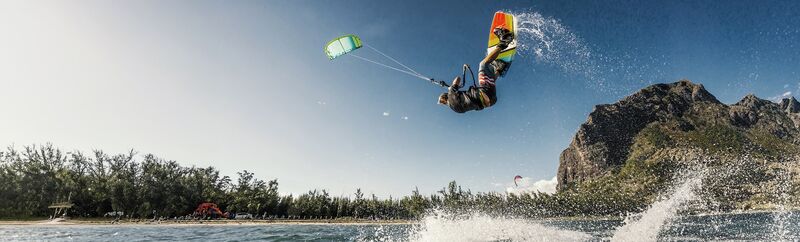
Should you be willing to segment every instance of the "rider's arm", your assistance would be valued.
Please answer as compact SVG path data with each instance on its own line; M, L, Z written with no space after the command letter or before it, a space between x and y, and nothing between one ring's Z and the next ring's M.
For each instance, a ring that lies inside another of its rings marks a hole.
M451 87L450 85L450 89L454 89L453 88L456 90L460 89L461 85L461 79L460 77L456 77L453 81Z

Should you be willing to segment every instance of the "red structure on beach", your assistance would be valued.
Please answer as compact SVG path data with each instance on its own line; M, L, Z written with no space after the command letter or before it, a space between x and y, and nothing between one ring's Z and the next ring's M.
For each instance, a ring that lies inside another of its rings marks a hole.
M215 203L201 203L195 211L194 214L195 217L206 218L228 218L228 214L221 211Z

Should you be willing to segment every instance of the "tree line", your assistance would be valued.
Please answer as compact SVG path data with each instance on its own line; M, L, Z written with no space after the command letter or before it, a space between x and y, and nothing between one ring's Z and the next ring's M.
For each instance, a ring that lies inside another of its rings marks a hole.
M140 157L135 151L114 155L98 150L87 153L79 151L66 152L50 144L25 146L21 148L9 147L0 153L0 218L48 217L53 212L47 208L50 204L69 200L75 205L68 211L70 217L100 217L111 212L121 212L132 218L177 217L191 214L200 203L209 202L218 204L221 210L233 213L243 212L265 217L387 219L417 219L432 211L481 212L503 216L537 217L622 214L644 208L646 201L640 196L626 196L616 191L610 186L571 190L554 194L528 193L520 195L491 192L474 192L462 188L454 181L434 194L424 195L417 190L398 198L380 198L373 194L365 195L359 188L350 196L332 196L325 190L314 190L298 195L279 195L277 180L261 180L247 170L238 172L235 180L212 167L184 167L175 161L162 159L150 153Z

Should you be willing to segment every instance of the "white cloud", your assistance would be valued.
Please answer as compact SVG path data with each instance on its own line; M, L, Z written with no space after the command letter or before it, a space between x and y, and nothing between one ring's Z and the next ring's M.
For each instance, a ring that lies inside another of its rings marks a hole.
M408 117L407 116L403 116L402 119L404 120L408 120Z
M506 193L520 194L538 192L546 193L550 194L555 193L556 189L557 181L557 177L554 176L552 179L546 180L532 181L531 177L525 177L519 180L515 186L512 181L506 188Z
M383 116L388 116L391 114L388 112L383 112Z
M777 102L784 98L788 98L792 96L792 92L790 91L788 91L782 94L768 98L773 101Z

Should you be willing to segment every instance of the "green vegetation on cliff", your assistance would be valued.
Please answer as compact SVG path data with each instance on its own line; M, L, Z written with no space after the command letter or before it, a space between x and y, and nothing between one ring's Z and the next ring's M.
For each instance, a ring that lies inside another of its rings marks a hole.
M636 208L645 207L667 191L675 183L674 179L684 170L702 170L706 175L700 192L704 210L765 209L780 205L796 206L798 192L783 187L796 187L800 183L792 178L797 177L800 131L796 125L797 109L782 107L787 105L774 103L749 95L739 102L730 106L720 103L700 85L685 81L668 84L660 84L648 87L614 104L597 108L576 135L576 139L562 156L559 178L560 193L584 193L588 189L604 191L608 196L636 196L627 207ZM781 103L797 103L794 99L787 99Z

